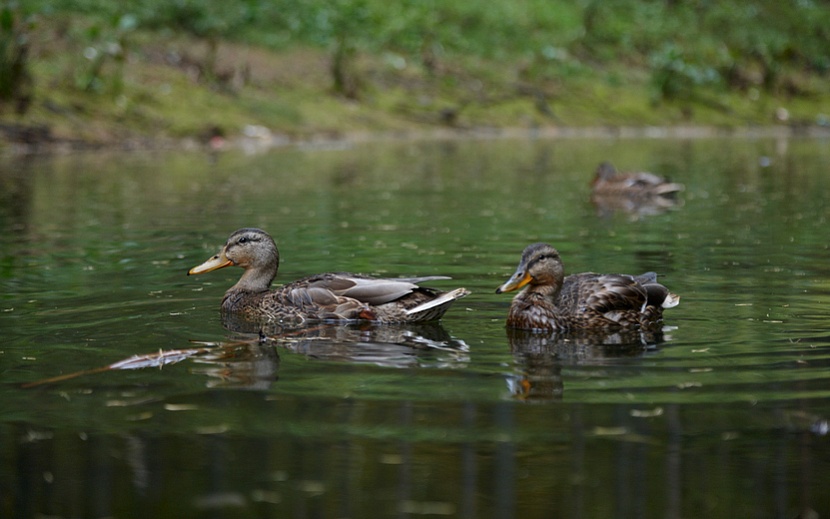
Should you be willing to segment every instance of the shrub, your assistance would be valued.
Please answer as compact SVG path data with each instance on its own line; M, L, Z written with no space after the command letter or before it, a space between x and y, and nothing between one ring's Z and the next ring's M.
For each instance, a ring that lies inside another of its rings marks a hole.
M15 5L5 4L0 12L0 109L8 105L13 105L15 112L19 114L25 113L31 104L33 93L33 80L29 70L29 33L34 27L34 17L28 17L23 20L23 15Z

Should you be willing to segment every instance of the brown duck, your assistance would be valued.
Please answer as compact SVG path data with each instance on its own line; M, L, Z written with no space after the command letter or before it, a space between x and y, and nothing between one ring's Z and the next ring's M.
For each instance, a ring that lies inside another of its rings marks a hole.
M685 189L683 184L671 182L665 178L648 172L619 173L611 163L603 162L598 166L592 184L592 194L599 196L653 197L670 197Z
M663 309L679 305L679 297L657 282L655 273L651 272L640 275L582 273L564 276L564 268L557 250L546 243L536 243L528 246L524 251L517 269L510 279L495 291L500 293L521 289L512 301L507 320L507 327L536 330L565 331L583 329L625 329L642 328L653 329L662 319Z
M273 238L263 230L252 228L243 228L232 233L219 253L200 265L189 270L188 275L201 274L229 266L243 267L244 272L238 282L226 292L221 305L223 313L234 314L248 319L292 325L299 325L309 321L344 321L367 320L387 323L426 322L440 319L454 301L470 293L462 287L448 292L417 286L419 282L450 278L439 276L386 279L348 273L325 273L310 276L270 290L270 285L278 273L279 253Z

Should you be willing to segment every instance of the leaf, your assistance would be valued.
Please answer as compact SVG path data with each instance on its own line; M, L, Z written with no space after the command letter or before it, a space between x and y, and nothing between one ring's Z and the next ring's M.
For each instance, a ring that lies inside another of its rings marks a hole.
M14 17L12 13L10 8L4 7L0 13L0 27L4 31L12 32L14 25Z

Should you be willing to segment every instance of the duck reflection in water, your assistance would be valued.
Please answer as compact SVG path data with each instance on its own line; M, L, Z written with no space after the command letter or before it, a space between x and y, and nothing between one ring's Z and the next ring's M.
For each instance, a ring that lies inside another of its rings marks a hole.
M469 347L464 341L453 337L438 323L390 324L378 325L370 323L321 323L300 328L284 328L272 323L257 323L227 313L223 318L223 326L234 333L250 336L257 334L282 349L317 359L358 363L368 363L381 366L394 367L428 366L433 367L459 367L469 362Z
M619 173L611 163L603 162L598 167L592 182L591 201L600 216L606 217L618 212L629 214L634 219L644 216L661 214L671 209L682 205L682 200L677 197L677 193L685 189L684 185L670 181L663 177L647 172Z
M191 370L193 373L206 375L210 378L206 386L213 388L265 390L278 380L280 361L279 354L272 341L267 338L263 338L225 342L212 344L208 343L203 344L210 347L207 352L192 359L200 366Z
M611 361L616 358L642 356L656 349L665 339L662 331L630 330L605 331L597 330L583 330L568 332L544 332L507 328L507 339L519 373L508 377L507 384L511 393L518 398L529 401L559 400L563 398L564 390L564 383L561 371L563 366L576 365L598 364Z
M427 323L416 325L386 325L325 323L300 329L284 329L275 325L255 327L249 320L226 317L224 324L232 333L228 341L214 342L191 341L187 348L164 350L130 357L111 364L33 381L22 385L27 388L59 383L105 372L157 368L189 360L199 365L190 372L209 376L208 387L232 389L267 390L278 380L280 364L280 349L322 360L372 364L381 366L402 368L411 367L454 368L466 365L469 361L467 343L453 337L437 323Z

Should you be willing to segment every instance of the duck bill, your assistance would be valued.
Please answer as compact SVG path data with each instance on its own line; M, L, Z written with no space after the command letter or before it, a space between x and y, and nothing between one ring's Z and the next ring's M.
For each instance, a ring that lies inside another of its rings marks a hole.
M529 283L533 279L525 269L518 269L511 277L508 281L496 289L496 293L501 293L519 290Z
M192 268L188 271L188 275L192 275L201 274L209 272L233 265L233 262L225 256L224 251L223 251L201 264Z

